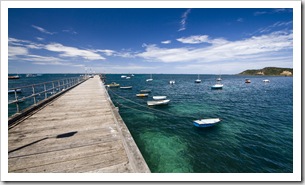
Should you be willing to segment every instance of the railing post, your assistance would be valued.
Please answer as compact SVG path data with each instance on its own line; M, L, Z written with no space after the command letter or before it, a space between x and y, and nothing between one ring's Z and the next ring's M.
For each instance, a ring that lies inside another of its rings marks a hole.
M15 89L14 91L15 97L16 104L15 102L16 106L17 112L18 114L20 110L19 109L18 98L17 93L17 89Z
M44 89L45 95L45 99L47 99L46 84L45 82L44 85Z
M58 90L60 93L60 80L58 80Z
M55 94L54 91L55 85L54 87L54 82L53 80L52 85L53 89L52 87L53 90L52 91L53 93L51 94Z
M32 86L32 90L33 94L34 103L36 106L36 99L35 88L33 84Z

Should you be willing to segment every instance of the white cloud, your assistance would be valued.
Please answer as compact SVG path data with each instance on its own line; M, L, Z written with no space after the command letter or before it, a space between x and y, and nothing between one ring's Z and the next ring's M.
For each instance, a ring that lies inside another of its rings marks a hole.
M161 41L162 44L170 44L171 42L171 40L164 40L166 41Z
M115 52L116 54L116 51L107 49L103 50L94 50L97 52L101 52L108 56L112 56Z
M79 49L74 47L66 46L63 45L58 43L53 43L45 46L45 49L50 51L62 53L59 55L62 57L81 57L87 60L104 60L106 59L102 56L92 51L88 50Z
M38 37L36 37L37 40L42 41L44 40L44 38Z
M194 44L207 43L216 45L219 44L224 44L228 42L228 41L222 38L210 39L208 35L194 35L196 36L183 37L176 39L178 41L182 43L189 44Z
M182 31L186 29L186 22L189 12L190 14L191 9L187 9L183 14L181 18L183 19L180 21L180 29L177 31Z
M245 60L250 59L258 55L262 56L261 58L270 56L279 55L282 53L278 51L292 49L292 40L293 36L291 32L287 32L279 31L268 34L237 41L228 41L222 38L218 39L209 40L208 37L202 37L201 41L205 41L212 44L209 46L194 48L160 48L155 45L146 45L146 51L141 53L137 54L138 57L142 57L147 60L151 61L160 62L164 62L168 63L173 62L207 62L237 60ZM193 39L184 39L183 41L191 42Z
M35 25L32 25L32 27L43 33L51 35L55 34L55 32L50 32L43 28Z
M198 35L194 36L186 37L179 38L176 40L183 43L192 44L196 44L200 43L209 42L209 40L208 35Z
M27 49L23 47L9 46L8 49L8 55L10 58L13 57L21 55L26 55L28 54L28 50Z

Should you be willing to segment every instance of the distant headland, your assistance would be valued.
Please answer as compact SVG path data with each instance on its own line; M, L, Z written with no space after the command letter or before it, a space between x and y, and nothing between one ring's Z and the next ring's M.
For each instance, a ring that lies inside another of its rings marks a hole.
M293 76L293 69L291 68L287 68L271 67L266 67L262 69L256 69L246 70L238 74L239 75L260 75L277 76Z

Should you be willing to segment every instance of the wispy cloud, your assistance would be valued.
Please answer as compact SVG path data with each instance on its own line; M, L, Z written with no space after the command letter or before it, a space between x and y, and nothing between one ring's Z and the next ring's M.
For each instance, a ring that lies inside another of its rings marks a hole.
M59 43L53 43L45 46L45 49L51 51L61 53L60 56L63 57L82 57L83 59L90 60L105 60L105 58L99 54L88 50L79 49L75 47L65 46Z
M166 41L161 41L162 44L170 44L171 42L171 40L164 40Z
M168 63L173 62L199 62L208 63L218 61L224 61L245 60L250 59L259 55L261 58L274 56L281 55L281 51L285 50L292 49L292 39L293 37L292 32L279 31L268 34L237 41L227 41L223 39L205 40L212 44L209 46L194 48L189 48L185 47L179 48L161 48L154 45L147 45L145 52L137 54L138 57L142 57L149 61L162 62ZM216 40L220 40L224 43L221 44L217 43Z
M274 31L280 29L284 29L288 30L293 29L289 27L292 26L293 21L282 22L278 21L271 25L261 28L260 28L254 32L249 34L249 35L253 35L258 33L261 34L266 34L266 33Z
M46 39L40 37L36 37L37 40L42 41Z
M62 32L69 33L74 35L79 34L77 32L72 29L66 29L62 30Z
M47 34L52 35L56 33L54 32L50 32L43 28L35 25L32 25L32 27L41 32Z
M244 22L244 19L243 18L239 18L235 21L240 22Z
M178 41L182 43L189 44L194 44L207 43L216 45L219 44L224 44L228 42L228 41L222 38L212 39L210 39L208 35L193 35L195 36L183 37L176 39Z
M186 22L188 15L191 11L191 9L187 9L183 14L181 18L182 18L180 22L180 29L177 31L182 31L186 29Z
M209 41L208 36L209 35L195 35L197 36L183 37L176 39L178 41L184 43L191 44L195 44L207 42Z
M277 9L273 9L264 11L260 11L254 12L254 16L258 16L266 14L272 14L279 13L290 12L293 10L288 8L287 9L285 8L275 8Z

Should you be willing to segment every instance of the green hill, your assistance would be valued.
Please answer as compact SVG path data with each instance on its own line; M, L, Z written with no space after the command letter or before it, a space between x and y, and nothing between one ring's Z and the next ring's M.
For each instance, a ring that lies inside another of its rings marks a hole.
M261 75L278 76L293 76L293 69L291 68L286 68L270 67L266 67L262 69L256 69L246 70L238 74L241 75Z

